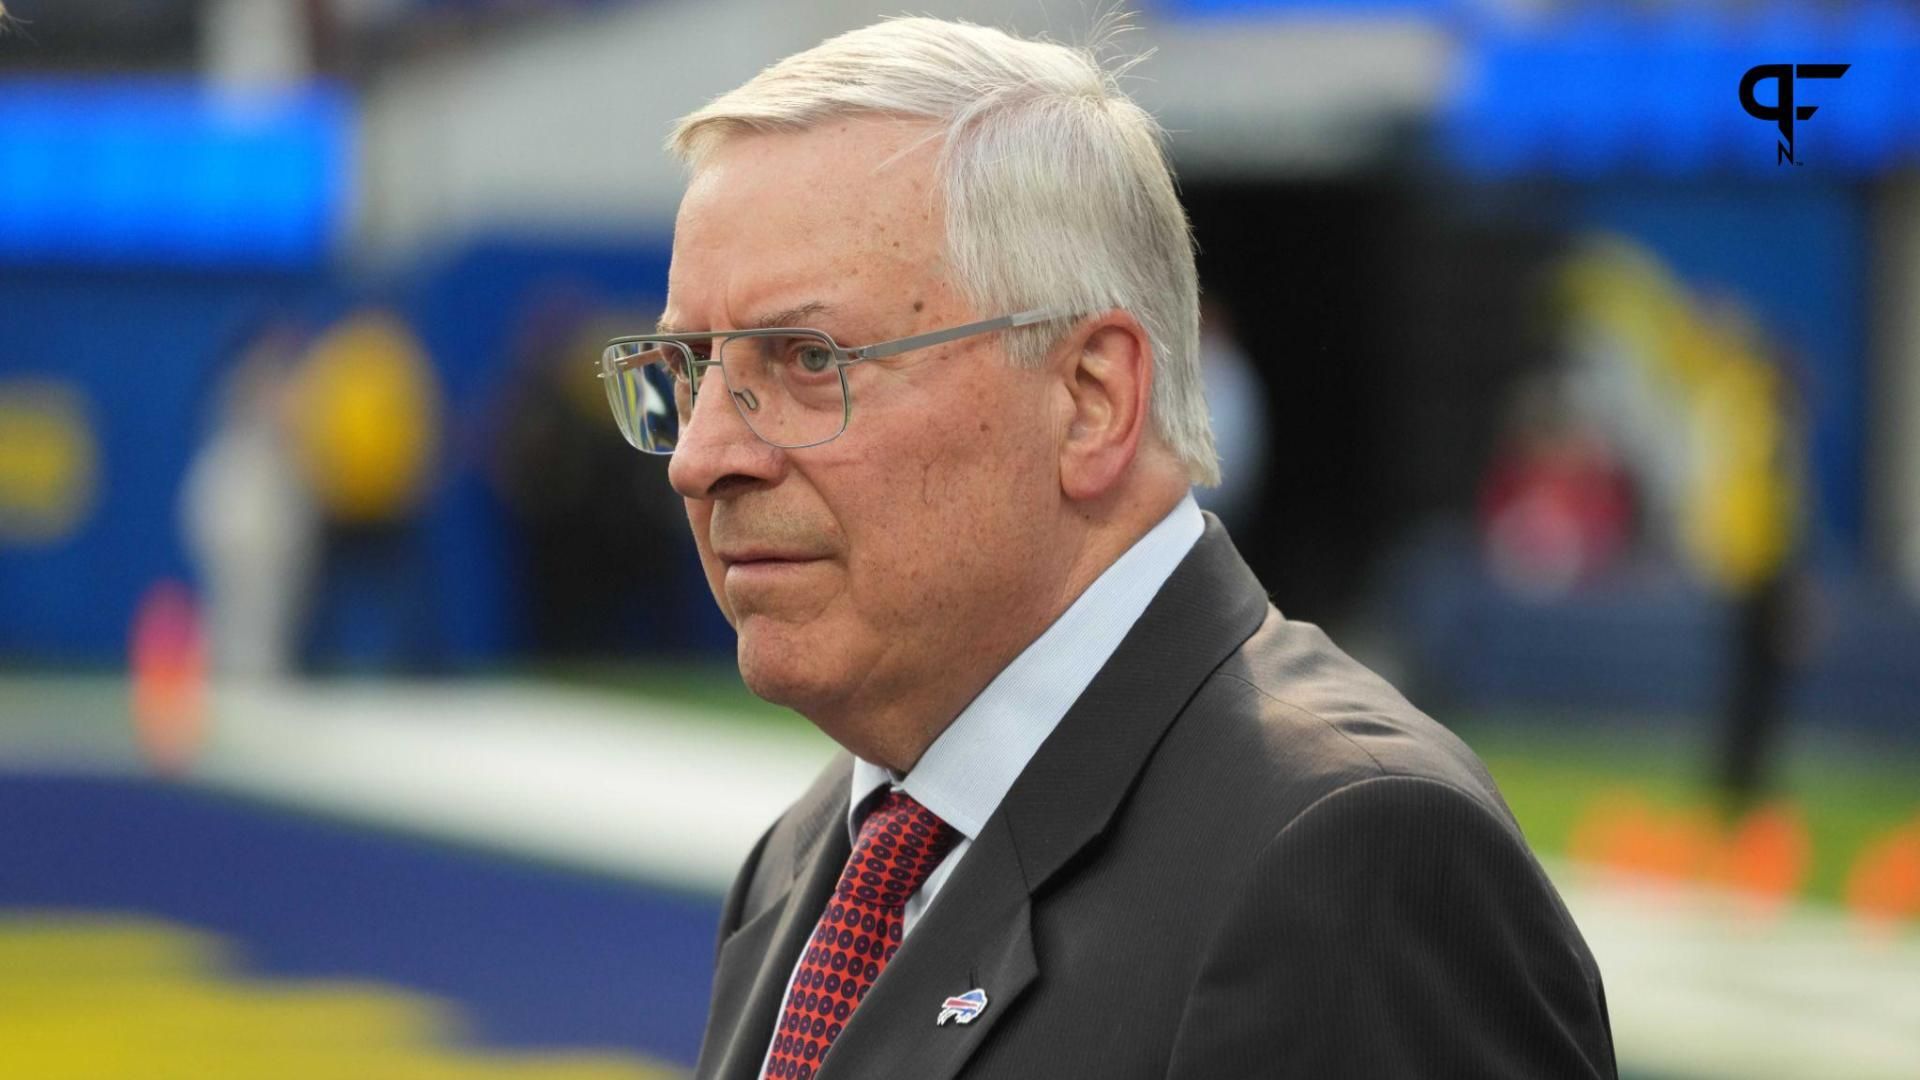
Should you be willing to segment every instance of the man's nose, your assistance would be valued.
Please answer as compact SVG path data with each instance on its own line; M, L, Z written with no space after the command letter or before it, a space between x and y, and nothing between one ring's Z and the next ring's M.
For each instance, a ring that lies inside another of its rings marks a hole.
M668 462L669 482L684 498L701 499L723 497L731 491L777 482L785 466L785 453L758 438L746 424L719 369L710 369L703 378L690 415L681 426L680 437Z

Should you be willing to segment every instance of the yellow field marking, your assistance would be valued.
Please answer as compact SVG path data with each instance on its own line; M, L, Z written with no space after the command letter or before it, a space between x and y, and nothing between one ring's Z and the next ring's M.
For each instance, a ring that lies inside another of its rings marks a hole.
M39 1080L408 1080L679 1080L682 1074L659 1063L613 1051L482 1053L454 1046L463 1031L455 1008L418 994L351 980L261 979L236 975L229 966L233 952L216 937L155 920L47 913L0 917L0 1077Z

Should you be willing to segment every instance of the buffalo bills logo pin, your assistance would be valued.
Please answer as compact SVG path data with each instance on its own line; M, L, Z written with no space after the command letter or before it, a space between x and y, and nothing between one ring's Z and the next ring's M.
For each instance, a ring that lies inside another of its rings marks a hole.
M982 989L972 989L960 995L947 997L936 1021L937 1026L944 1026L951 1019L962 1025L972 1022L986 1007L989 1000Z

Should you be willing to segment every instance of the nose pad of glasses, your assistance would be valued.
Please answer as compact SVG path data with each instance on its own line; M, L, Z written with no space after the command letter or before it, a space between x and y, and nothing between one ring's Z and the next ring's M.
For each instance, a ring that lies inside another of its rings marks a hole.
M749 412L757 412L759 408L759 403L757 398L749 388L731 392L738 403Z

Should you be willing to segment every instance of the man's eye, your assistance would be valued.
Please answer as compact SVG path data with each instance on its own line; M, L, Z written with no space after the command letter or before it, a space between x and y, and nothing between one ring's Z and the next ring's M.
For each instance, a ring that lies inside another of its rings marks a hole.
M801 368L809 374L819 374L833 367L834 355L832 351L824 346L815 344L802 344L795 349L794 358Z

